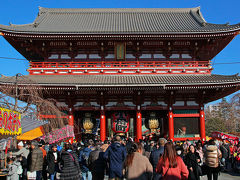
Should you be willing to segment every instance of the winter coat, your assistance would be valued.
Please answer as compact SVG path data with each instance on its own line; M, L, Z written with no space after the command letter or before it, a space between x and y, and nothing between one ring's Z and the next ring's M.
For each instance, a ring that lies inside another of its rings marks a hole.
M98 174L102 174L104 175L105 170L106 166L106 162L103 156L104 154L103 150L101 149L97 149L91 152L90 153L88 161L89 166L88 166L90 171L94 174L94 173Z
M29 153L27 161L28 163L28 168L30 172L38 171L42 170L43 166L43 154L41 149L37 147L35 148Z
M71 151L63 151L61 155L61 170L60 179L63 180L79 180L80 178L80 169L78 161L76 154Z
M27 159L28 158L29 150L24 147L23 148L16 152L13 152L12 155L14 156L18 156L19 155L23 156Z
M200 157L198 153L197 152L193 153L189 152L185 157L185 163L187 166L189 170L189 175L188 179L191 180L200 180L198 169L198 164L197 159L201 160L200 159ZM193 170L192 172L190 169L191 167Z
M90 153L91 152L93 151L89 148L87 147L84 148L84 149L80 151L79 156L79 160L78 158L80 166L82 172L88 172L89 170L88 165L88 161Z
M165 161L165 165L164 167L162 157L159 161L156 170L156 172L162 174L164 180L183 180L188 178L189 173L187 167L184 163L181 157L177 156L176 160L177 162L177 167L175 168L169 168L169 164L168 160Z
M205 163L207 166L215 168L219 166L219 160L222 156L221 152L216 145L211 145L207 146L204 156L205 156Z
M17 174L18 166L22 165L19 163L21 162L13 162L13 163L8 165L8 173L7 180L18 180L19 179L19 175Z
M123 145L118 142L114 142L116 143L111 144L108 148L104 154L104 159L108 160L109 162L109 178L115 178L117 177L122 178L122 170L124 161L126 157L126 149Z
M222 154L222 158L225 158L226 159L230 157L231 153L230 154L230 149L228 144L224 144L220 146L220 149Z
M127 178L129 180L150 180L152 179L153 169L153 168L147 157L144 156L138 152L134 152L133 160L131 165L127 167L126 166Z
M151 164L152 164L154 172L155 172L155 170L157 166L159 160L162 155L163 155L164 151L164 146L160 146L159 148L154 151L151 152L150 157L149 159Z
M47 157L46 158L47 170L49 173L50 174L54 174L55 170L55 168L56 164L60 163L61 157L60 158L60 153L57 151L56 150L57 155L57 159L55 163L55 157L53 153L53 151L48 151Z

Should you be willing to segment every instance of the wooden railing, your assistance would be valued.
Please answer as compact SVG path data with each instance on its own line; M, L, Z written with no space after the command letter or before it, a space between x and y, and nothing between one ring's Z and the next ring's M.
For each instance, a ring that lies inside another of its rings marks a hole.
M142 73L148 71L153 73L157 73L159 71L174 73L173 71L181 71L184 73L188 71L194 71L198 72L203 71L206 73L210 73L211 67L208 61L151 61L153 62L147 61L130 61L132 62L124 61L118 61L108 62L102 61L100 62L31 62L29 70L30 74L49 73L49 74L53 73L74 73L72 72L79 73L86 73L93 72L98 73L96 72L102 73L107 72L116 71L116 73L122 73L125 71L134 71L137 73Z

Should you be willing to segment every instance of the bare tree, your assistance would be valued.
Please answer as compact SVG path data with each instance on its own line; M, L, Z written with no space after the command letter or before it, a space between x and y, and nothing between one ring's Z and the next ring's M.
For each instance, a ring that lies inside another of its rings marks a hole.
M35 113L38 118L40 114L49 115L54 115L57 117L55 118L51 118L45 119L43 120L48 120L49 124L44 126L45 131L49 132L53 127L53 129L63 127L65 123L65 119L60 117L64 115L58 108L55 104L57 102L53 99L45 99L43 95L44 93L48 93L45 90L34 82L27 78L27 77L20 74L18 74L14 77L11 77L12 79L15 78L15 83L7 84L1 84L0 87L0 106L15 111L20 112L23 116L29 113Z
M234 133L240 131L240 93L238 93L233 96L229 102L225 99L224 99L219 103L212 106L216 106L210 110L210 108L207 108L205 112L206 116L206 130L208 134L213 130L218 131L222 131L230 133Z

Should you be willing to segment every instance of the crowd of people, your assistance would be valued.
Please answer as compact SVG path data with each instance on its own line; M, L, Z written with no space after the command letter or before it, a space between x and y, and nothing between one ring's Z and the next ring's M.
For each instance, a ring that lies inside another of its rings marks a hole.
M88 140L71 144L66 142L48 145L43 142L32 141L28 144L24 144L21 140L18 144L18 151L9 153L7 160L8 164L8 179L13 180L21 179L22 180L30 179L45 180L49 179L53 180L57 179L70 180L102 180L107 177L110 179L151 180L157 180L161 179L168 180L182 179L199 180L201 175L207 175L208 180L218 180L219 171L240 170L240 142L236 145L228 143L225 139L221 144L217 141L211 140L207 142L193 141L174 142L161 138L156 141L147 140L136 143L130 138L126 141L119 136L115 136L112 141L100 141Z

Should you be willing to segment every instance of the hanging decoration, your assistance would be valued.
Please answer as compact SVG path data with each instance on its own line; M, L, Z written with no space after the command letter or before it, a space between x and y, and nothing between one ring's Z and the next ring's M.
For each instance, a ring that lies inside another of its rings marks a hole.
M96 124L96 119L92 117L91 113L85 113L85 117L83 119L83 128L85 131L85 133L92 133L94 128Z
M128 114L124 112L115 112L112 116L112 130L116 133L127 133L129 130L129 121L130 117L129 114Z
M156 116L156 113L155 112L151 112L149 116L149 118L146 118L145 125L147 128L151 130L151 132L157 132L157 130L159 127L159 120Z

